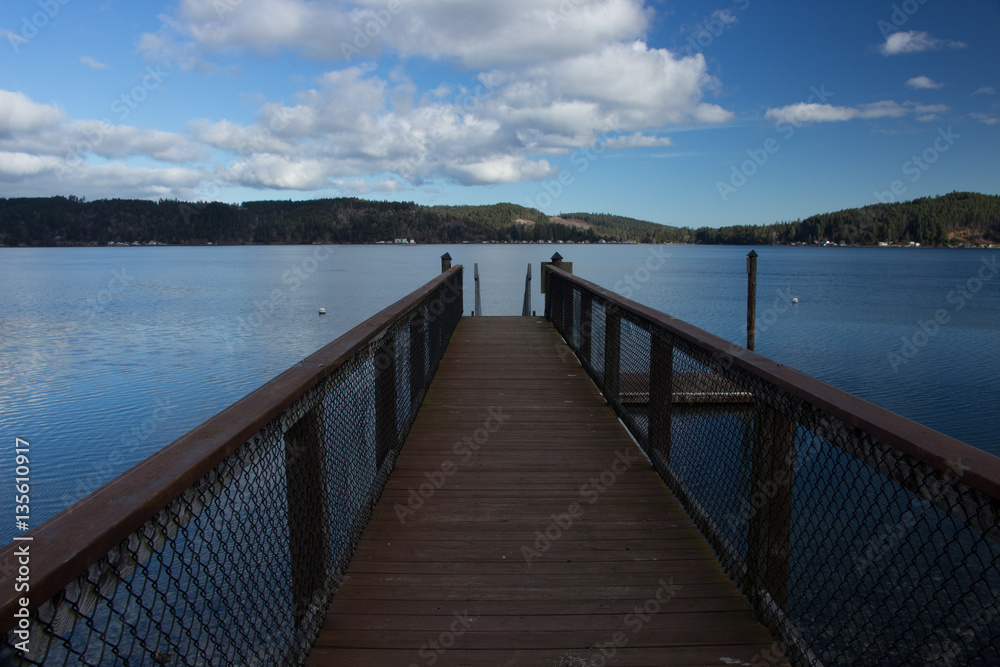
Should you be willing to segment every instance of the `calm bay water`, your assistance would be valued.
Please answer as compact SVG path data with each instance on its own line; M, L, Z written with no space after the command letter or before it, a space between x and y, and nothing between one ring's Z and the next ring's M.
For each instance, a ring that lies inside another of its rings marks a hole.
M32 453L32 526L40 523L362 321L436 276L444 251L466 266L466 312L473 304L472 264L479 262L484 315L520 315L526 264L533 263L533 309L543 311L538 264L558 249L583 277L733 341L745 343L746 252L744 247L455 245L451 246L256 247L0 249L0 442L12 453L15 436L30 441ZM757 351L979 448L1000 455L997 419L1000 395L1000 251L776 248L759 248ZM13 454L0 457L0 480L13 480ZM0 540L9 541L13 526L1 527Z

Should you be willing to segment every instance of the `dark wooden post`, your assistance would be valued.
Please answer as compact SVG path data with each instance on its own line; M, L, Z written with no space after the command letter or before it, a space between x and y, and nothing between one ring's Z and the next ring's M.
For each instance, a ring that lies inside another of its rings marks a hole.
M380 468L387 454L397 448L398 437L396 387L396 340L394 334L388 334L375 356L375 361L376 437L376 465Z
M522 316L526 317L531 315L531 264L529 261L527 268L524 297L522 311Z
M592 314L592 299L589 294L581 292L580 340L580 357L589 368L592 354L592 335L593 331Z
M444 273L450 269L452 265L452 258L449 253L446 252L441 258L442 273Z
M670 458L672 415L673 345L655 335L651 335L651 342L649 376L649 429L648 434L650 451L659 451L668 463Z
M322 402L306 414L285 433L285 451L291 576L294 621L298 630L316 596L323 593L325 587L326 567L330 553L329 527L326 468L325 429Z
M478 267L478 263L474 263L474 281L475 285L474 304L474 309L473 314L478 317L482 315L481 310L480 283Z
M451 305L454 301L445 300L445 305L448 310L450 319L449 322L449 330L453 331L461 317L463 312L464 296L464 269L452 278L452 283L453 287L452 294L455 295L455 301L459 302L457 308Z
M556 296L548 279L550 277L546 275L546 268L543 263L540 270L540 279L542 282L542 292L544 296L544 316L546 320L554 323L553 317L555 312L555 306Z
M573 334L573 316L575 303L574 296L574 289L570 286L566 285L564 289L562 304L563 308L562 319L564 330L569 337L568 341L571 347L574 347L573 343L576 337Z
M611 309L606 310L605 331L604 374L604 393L607 399L614 404L618 404L620 400L619 394L620 390L620 347L621 315Z
M569 336L567 342L573 349L572 323L574 301L572 288L564 285L559 289L559 303L561 307L559 315L560 320L557 326L561 326L565 334ZM551 258L551 262L554 267L562 268L563 258L557 251ZM550 292L552 288L550 276Z
M428 332L429 340L428 349L430 356L430 365L432 369L436 367L436 363L440 358L442 352L443 322L447 309L440 291L428 303Z
M425 305L421 304L414 311L409 327L409 369L411 412L415 410L422 400L426 376L426 328Z
M546 295L546 319L553 322L557 330L566 325L564 319L565 309L564 305L566 296L561 290L557 290L553 285L551 277L551 273L545 275L545 268L543 265L542 269L543 291ZM550 264L555 267L561 267L563 258L557 251L551 258Z
M753 351L755 348L755 327L756 293L757 253L752 249L747 256L748 290L747 313L747 349Z
M748 536L748 569L749 583L753 590L768 592L779 608L786 609L789 568L791 519L793 504L795 422L777 409L761 402L754 409L754 448L749 502L754 511L750 518Z

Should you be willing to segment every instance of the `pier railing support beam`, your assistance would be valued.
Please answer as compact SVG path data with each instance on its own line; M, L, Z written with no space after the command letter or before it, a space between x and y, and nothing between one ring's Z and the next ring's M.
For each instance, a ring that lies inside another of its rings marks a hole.
M522 316L526 317L531 315L531 281L532 277L531 272L531 264L529 261L527 268L525 287L524 299L523 301Z
M621 318L620 314L611 310L606 310L605 331L604 370L603 378L604 392L606 398L614 403L620 402L620 352Z
M789 570L790 540L793 500L794 448L796 428L795 422L774 407L759 402L754 411L754 447L749 501L757 511L750 518L748 539L747 570L751 590L769 594L774 603L784 610L787 601Z
M754 250L751 250L747 257L748 290L747 313L747 349L753 351L755 347L756 289L757 260L758 256Z
M587 293L581 293L581 300L580 329L580 347L579 351L581 358L588 367L591 363L593 328L592 299Z
M480 285L480 281L478 267L478 263L474 263L474 276L475 288L474 303L475 305L474 316L482 316L481 308Z
M380 468L388 453L396 449L398 444L396 369L396 337L391 333L386 336L375 356L375 395L376 455L376 466Z
M414 312L409 327L409 360L410 400L411 410L422 402L426 377L426 336L427 338L425 307L420 305Z
M294 620L296 629L300 629L313 607L319 613L326 600L316 600L325 593L324 583L327 577L325 569L329 560L329 529L326 470L325 426L322 412L324 404L321 400L318 405L307 413L284 434L290 550L290 563Z
M660 452L666 462L670 461L672 416L673 348L668 342L652 334L649 375L649 416L648 437L650 450Z

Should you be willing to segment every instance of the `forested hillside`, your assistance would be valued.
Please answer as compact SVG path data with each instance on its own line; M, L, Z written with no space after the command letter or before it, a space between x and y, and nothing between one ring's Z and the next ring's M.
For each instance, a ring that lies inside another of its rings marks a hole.
M220 244L296 244L322 242L343 244L384 242L402 238L424 243L442 243L522 240L531 241L597 241L600 237L588 231L551 223L542 212L508 204L479 207L425 207L403 202L376 202L352 198L299 201L259 201L233 205L220 203L196 204L170 200L100 200L87 202L77 198L56 197L41 199L0 199L0 244L11 246L107 245L111 243Z
M579 220L594 225L596 232L606 238L613 239L617 241L635 241L645 243L694 243L695 231L688 227L676 227L661 225L626 217L608 214L576 213L567 213L559 216L568 219Z
M1000 196L956 192L937 197L918 199L902 203L880 204L812 216L804 220L763 226L743 226L698 229L695 242L710 244L754 244L758 245L802 243L809 244L826 241L851 245L872 245L882 242L893 244L907 244L911 242L934 246L1000 243Z
M970 193L951 194L894 204L880 204L813 216L807 219L768 225L709 228L672 227L610 214L568 213L554 219L537 210L511 204L484 206L420 206L410 202L379 202L350 198L297 201L261 201L236 204L111 199L86 202L76 197L0 199L0 245L19 246L106 245L110 243L229 244L376 243L409 238L421 243L553 241L732 244L813 244L830 242L859 245L919 243L923 245L983 245L1000 243L1000 197Z

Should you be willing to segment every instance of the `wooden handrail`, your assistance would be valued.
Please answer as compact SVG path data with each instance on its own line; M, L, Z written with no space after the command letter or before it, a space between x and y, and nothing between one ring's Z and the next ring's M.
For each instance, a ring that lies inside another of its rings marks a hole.
M741 369L826 412L849 425L871 434L886 444L996 500L1000 500L1000 458L945 435L807 375L671 316L633 301L552 265L546 268L566 281L584 288L624 313L628 313L652 323L706 351L716 357Z
M319 382L337 371L358 351L455 275L461 273L462 265L456 265L407 296L394 303L203 423L89 495L24 535L33 539L29 542L13 542L0 549L0 632L7 632L15 626L14 612L21 607L18 599L27 597L32 611L61 591L90 566L120 544L152 517L167 506ZM26 544L30 551L30 591L15 592L14 580L18 570L16 550Z

